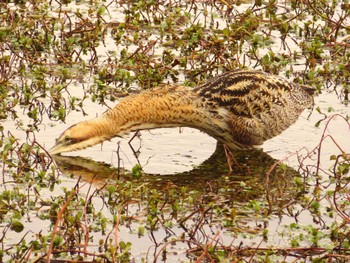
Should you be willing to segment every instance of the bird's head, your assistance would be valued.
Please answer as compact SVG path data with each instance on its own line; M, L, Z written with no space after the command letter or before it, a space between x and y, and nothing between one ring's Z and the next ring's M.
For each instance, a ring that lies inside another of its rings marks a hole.
M97 144L107 139L101 132L96 125L91 125L90 122L85 121L74 125L70 127L62 133L56 141L56 144L49 150L49 154L54 155L59 154L64 152L68 152L80 150Z

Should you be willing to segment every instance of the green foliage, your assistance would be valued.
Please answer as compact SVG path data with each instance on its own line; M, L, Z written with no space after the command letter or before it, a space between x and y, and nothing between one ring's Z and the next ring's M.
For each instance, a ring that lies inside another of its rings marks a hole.
M138 164L136 164L132 169L132 175L135 179L139 179L142 175L142 167Z

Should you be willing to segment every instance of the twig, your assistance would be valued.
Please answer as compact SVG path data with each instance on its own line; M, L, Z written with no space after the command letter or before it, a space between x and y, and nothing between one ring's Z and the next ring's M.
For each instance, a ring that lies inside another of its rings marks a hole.
M77 192L77 191L75 188L70 194L67 199L63 206L60 210L58 214L56 222L53 230L52 233L50 245L47 254L47 258L46 262L49 263L50 263L50 260L53 248L54 240L58 227L59 224L62 218L62 216L65 210L73 197Z

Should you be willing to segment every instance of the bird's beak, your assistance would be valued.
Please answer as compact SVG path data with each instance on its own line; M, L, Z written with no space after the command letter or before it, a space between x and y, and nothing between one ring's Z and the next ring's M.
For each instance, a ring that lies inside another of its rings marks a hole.
M63 147L62 143L57 143L50 149L49 149L48 153L51 155L56 155L61 153L62 151L62 145Z

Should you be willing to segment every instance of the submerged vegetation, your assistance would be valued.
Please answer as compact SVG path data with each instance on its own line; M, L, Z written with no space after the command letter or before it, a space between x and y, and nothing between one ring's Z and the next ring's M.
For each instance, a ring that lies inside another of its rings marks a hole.
M315 124L325 129L319 143L314 149L301 149L297 154L299 165L291 167L259 151L233 153L234 161L230 175L223 149L219 146L212 157L191 171L175 175L161 176L145 174L139 163L130 171L78 157L50 159L37 135L45 126L64 122L72 111L87 113L85 103L107 104L138 89L147 89L163 83L183 83L195 86L226 70L245 67L264 70L317 88L319 93L336 92L341 103L348 104L350 85L350 4L347 0L319 1L310 0L302 1L150 1L26 1L15 0L0 2L0 169L1 173L0 200L0 262L134 262L265 262L300 261L327 262L334 259L341 263L350 260L349 168L350 164L349 145L341 145L329 131L335 119L341 120L349 136L349 114L334 114L331 106L326 113L316 105L317 113L325 117ZM334 150L331 154L323 152L330 144Z

